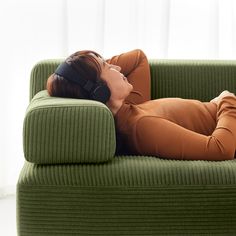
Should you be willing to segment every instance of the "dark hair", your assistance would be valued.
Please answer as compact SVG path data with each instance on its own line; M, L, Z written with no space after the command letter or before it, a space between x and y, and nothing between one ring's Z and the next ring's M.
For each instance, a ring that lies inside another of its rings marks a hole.
M94 82L97 82L102 79L100 78L101 72L101 67L98 61L94 58L93 54L98 57L102 57L97 53L90 50L84 50L82 51L78 51L71 55L66 59L66 63L67 63L73 67L84 80L90 80ZM69 81L62 77L54 73L48 78L46 87L48 92L50 96L64 97L75 98L85 98L85 99L89 98L89 94L76 83Z

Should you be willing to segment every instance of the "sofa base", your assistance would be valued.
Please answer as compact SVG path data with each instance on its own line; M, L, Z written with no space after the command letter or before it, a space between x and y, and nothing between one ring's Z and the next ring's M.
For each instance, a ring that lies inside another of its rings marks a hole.
M102 235L106 236L117 235L182 235L220 235L224 236L236 234L236 188L234 183L234 169L236 162L221 162L221 164L204 162L171 162L172 167L165 168L169 161L150 158L143 159L135 158L124 158L107 164L90 166L86 165L70 166L40 166L27 163L24 168L18 183L17 192L18 236L29 236L40 235L44 236L63 235ZM103 175L110 172L102 169L111 167L112 173L109 180ZM132 168L127 168L125 164L131 163L137 171L135 175ZM193 178L200 170L204 170L204 174L198 175L203 177ZM158 183L158 175L163 178L166 182ZM141 183L139 179L140 175L145 182ZM194 163L194 167L191 172L189 169ZM157 166L153 166L150 162L155 162ZM208 180L208 184L199 184ZM218 179L213 175L218 172ZM152 170L158 171L155 176ZM145 167L145 161L150 164ZM176 178L169 178L174 174ZM204 175L209 177L205 180ZM214 180L215 184L209 183ZM188 184L182 182L193 182ZM119 168L115 168L118 164Z
M236 211L235 202L236 196L235 189L230 188L210 187L199 187L183 186L178 188L169 186L157 188L121 188L89 187L91 188L60 187L46 186L48 187L25 186L19 186L18 197L18 205L19 233L20 236L47 235L111 235L218 235L234 235L236 231Z

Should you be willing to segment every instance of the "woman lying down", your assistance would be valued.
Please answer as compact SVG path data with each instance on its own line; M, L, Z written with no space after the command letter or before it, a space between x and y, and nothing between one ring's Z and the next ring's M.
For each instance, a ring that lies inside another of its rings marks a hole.
M191 160L210 160L215 161L234 159L236 143L236 98L234 94L228 91L224 91L217 97L208 102L202 102L197 100L176 98L166 98L150 100L150 70L147 58L143 51L139 50L134 50L114 57L107 60L94 51L79 51L74 53L65 60L48 79L47 84L47 89L50 96L54 96L74 98L82 98L96 100L104 103L111 111L114 117L116 126L116 131L122 139L126 149L130 153L140 155L150 155L172 159Z

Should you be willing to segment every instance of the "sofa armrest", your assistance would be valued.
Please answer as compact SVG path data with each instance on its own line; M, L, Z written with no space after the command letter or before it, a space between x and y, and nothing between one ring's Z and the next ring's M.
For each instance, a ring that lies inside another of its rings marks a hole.
M115 153L116 144L114 119L112 114L108 108L103 104L95 101L87 100L50 97L45 89L36 94L30 103L27 109L24 121L23 132L23 143L25 159L30 162L38 164L74 163L96 163L105 162L113 158Z

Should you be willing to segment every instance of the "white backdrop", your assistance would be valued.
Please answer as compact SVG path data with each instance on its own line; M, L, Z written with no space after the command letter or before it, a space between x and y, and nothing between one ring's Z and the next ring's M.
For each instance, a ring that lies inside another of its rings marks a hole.
M28 104L30 71L33 65L40 60L51 58L64 58L75 51L83 49L92 49L107 57L136 48L144 50L149 58L194 59L236 59L236 1L231 0L95 0L8 0L0 2L0 50L1 54L0 59L1 74L0 79L1 88L0 99L1 103L0 128L0 197L10 194L15 192L15 185L24 160L22 144L22 136L23 120L26 108Z

